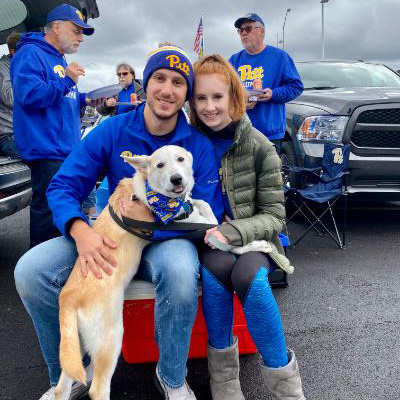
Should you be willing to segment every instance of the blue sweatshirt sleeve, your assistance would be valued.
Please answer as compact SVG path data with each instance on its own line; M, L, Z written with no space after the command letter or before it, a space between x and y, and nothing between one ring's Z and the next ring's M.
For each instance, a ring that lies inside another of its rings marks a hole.
M294 99L299 96L302 92L304 88L301 80L293 61L289 55L285 54L284 65L282 77L280 85L272 90L272 95L271 102L278 103L285 103L290 101Z
M111 133L108 129L108 123L105 121L91 132L77 145L64 162L61 168L53 178L47 190L47 197L50 208L53 214L53 219L55 224L64 236L70 237L67 229L69 221L74 218L79 218L87 222L87 219L81 208L81 204L95 186L98 176L105 168L106 162L110 157L112 146Z
M77 84L69 77L60 78L55 80L47 80L45 69L40 67L42 63L33 50L24 57L21 57L16 60L13 66L13 83L14 96L23 106L27 106L31 108L44 108L55 105L61 102L64 96Z

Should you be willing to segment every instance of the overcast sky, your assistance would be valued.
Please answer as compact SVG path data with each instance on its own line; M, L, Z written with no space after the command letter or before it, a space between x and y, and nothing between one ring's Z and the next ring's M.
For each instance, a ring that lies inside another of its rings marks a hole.
M96 28L94 35L86 37L78 52L67 57L68 62L76 61L85 67L86 76L80 79L79 86L82 91L91 90L104 85L116 83L115 64L125 61L134 66L138 77L141 77L147 54L161 41L170 41L183 48L195 60L196 56L192 49L200 16L204 15L205 45L205 54L218 52L227 57L241 49L240 39L233 25L235 20L249 12L257 12L266 23L266 43L275 46L282 40L282 28L286 10L290 7L285 26L285 49L295 60L320 59L321 49L321 0L248 0L244 1L224 0L97 0L100 16L96 19L87 21ZM400 68L400 47L399 32L400 0L330 0L325 6L325 58L358 59L380 61L394 68ZM0 54L6 50L1 46Z

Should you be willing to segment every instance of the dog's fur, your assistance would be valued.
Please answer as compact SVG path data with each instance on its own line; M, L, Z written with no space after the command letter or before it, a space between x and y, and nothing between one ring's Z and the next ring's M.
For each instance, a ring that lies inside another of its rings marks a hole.
M99 216L93 228L96 232L108 236L118 244L118 248L109 250L118 263L111 276L104 274L102 279L98 279L91 272L86 278L82 277L79 265L76 263L70 276L60 295L60 327L61 331L60 358L62 373L55 394L56 400L68 400L73 380L86 383L87 377L82 362L82 354L89 353L94 364L94 374L89 394L92 400L109 400L110 384L121 348L123 332L122 314L125 289L137 271L143 248L150 243L120 228L113 220L107 206ZM150 156L124 157L136 170L134 177L123 179L119 184L109 200L110 204L120 218L119 205L120 199L133 194L147 206L145 183L146 179L154 191L170 197L189 196L193 186L192 155L181 147L173 146L164 146L156 151ZM218 223L209 205L201 200L192 200L194 211L186 221L195 222ZM173 185L171 177L177 175L183 177L180 185Z

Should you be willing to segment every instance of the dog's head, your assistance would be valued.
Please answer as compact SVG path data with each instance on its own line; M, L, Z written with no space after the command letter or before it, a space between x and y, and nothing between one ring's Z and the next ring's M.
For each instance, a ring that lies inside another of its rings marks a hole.
M141 173L148 182L150 186L154 191L162 194L168 197L173 198L179 197L191 192L194 184L193 173L192 169L193 159L192 154L181 147L172 145L168 145L162 147L154 152L151 156L136 156L132 157L122 156L124 160L134 167L137 172Z

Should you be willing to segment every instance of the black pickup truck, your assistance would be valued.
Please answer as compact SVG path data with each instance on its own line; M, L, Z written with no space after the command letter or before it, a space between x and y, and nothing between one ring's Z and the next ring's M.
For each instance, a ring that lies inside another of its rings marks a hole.
M30 169L17 158L13 158L2 156L0 154L0 219L10 215L20 210L29 205L32 197L31 182Z
M322 61L298 62L296 65L303 81L305 89L302 95L287 104L286 110L287 114L286 133L282 148L282 162L297 166L313 167L320 164L325 143L336 143L351 144L349 184L354 192L400 192L400 76L394 71L382 64L358 61ZM297 179L294 175L287 179ZM292 182L295 186L300 182Z

